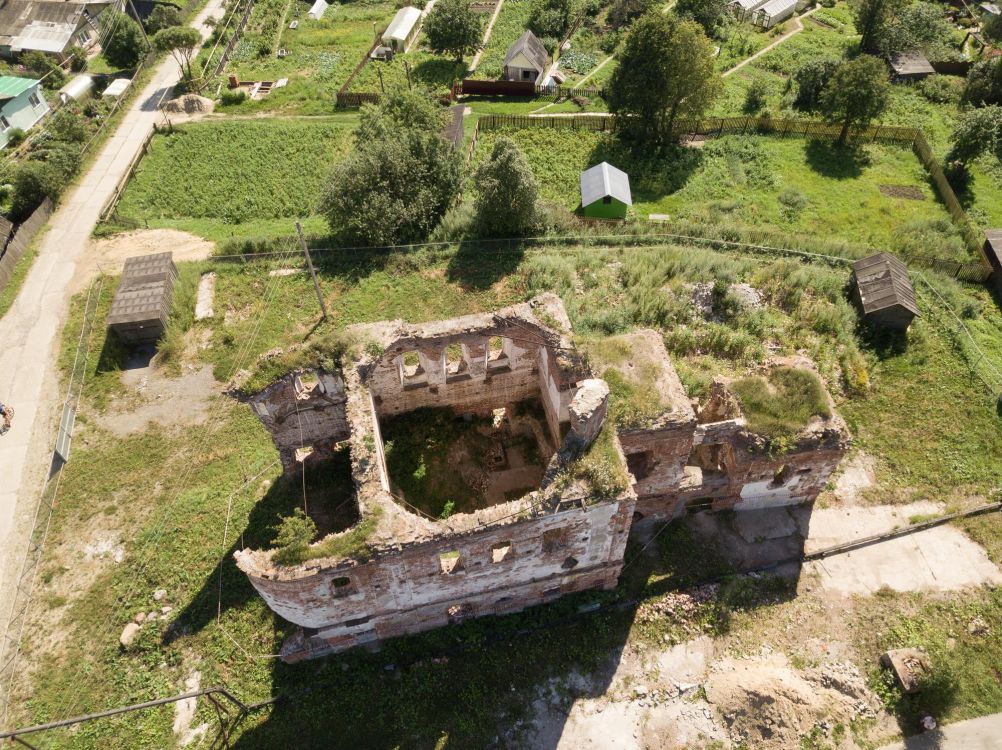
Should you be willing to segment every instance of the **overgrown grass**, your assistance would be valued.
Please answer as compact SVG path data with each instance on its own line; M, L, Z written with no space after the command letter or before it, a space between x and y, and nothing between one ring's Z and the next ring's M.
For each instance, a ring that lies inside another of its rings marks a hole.
M588 167L605 160L629 173L635 216L645 218L652 212L701 223L727 222L740 226L771 227L787 233L820 234L866 245L893 249L903 254L915 253L967 260L970 256L929 182L923 167L909 147L871 143L855 153L842 151L829 144L795 138L764 136L730 136L708 141L702 149L677 148L664 155L636 154L611 136L595 132L545 128L505 129L481 132L474 160L480 161L499 137L513 138L526 153L545 198L571 210L579 206L579 174ZM881 192L880 186L907 186L918 189L921 201L894 197Z
M751 376L732 382L729 387L738 399L750 431L773 438L792 438L807 425L813 416L830 417L831 413L823 387L817 376L806 370L778 366L769 371L767 377Z
M333 164L347 152L353 136L350 129L337 121L263 120L187 124L172 133L155 137L145 158L123 194L117 210L119 215L154 226L186 229L217 240L236 230L248 235L263 234L272 221L283 219L289 235L294 218L314 216L321 190Z
M17 297L25 281L37 255L37 245L40 240L36 239L15 265L11 277L0 293L0 318L7 314Z

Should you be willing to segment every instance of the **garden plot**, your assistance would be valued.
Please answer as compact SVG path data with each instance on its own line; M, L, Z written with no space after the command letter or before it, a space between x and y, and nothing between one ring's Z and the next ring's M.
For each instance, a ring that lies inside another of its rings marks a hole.
M277 89L261 100L223 107L224 112L278 111L301 114L327 114L333 111L336 93L374 44L374 28L380 31L386 27L396 11L391 2L351 2L331 5L320 21L308 18L309 3L304 0L293 0L293 5L287 16L276 47L262 55L260 47L245 39L238 43L224 73L235 73L241 81L289 79L287 86ZM284 58L276 57L278 48L287 51ZM299 21L296 29L288 28L292 21Z
M477 79L497 79L501 78L504 58L509 48L527 28L531 10L531 0L505 0L486 46L483 51L474 75Z
M182 229L214 240L229 236L290 235L294 219L313 217L321 190L332 166L347 152L353 135L350 128L336 120L259 120L219 121L188 124L170 134L155 136L150 150L124 192L118 207L119 216L152 226Z
M702 149L677 148L662 156L637 156L612 137L598 132L565 129L529 128L480 132L476 158L483 158L498 137L512 137L527 154L545 198L572 210L579 205L579 173L587 167L605 160L630 174L635 216L642 219L653 213L700 221L774 227L784 232L824 236L876 247L967 260L968 254L927 180L923 167L908 146L868 144L857 157L849 157L825 143L765 136L731 136L707 141ZM923 200L895 197L881 192L881 186L907 187L911 195L921 194Z
M434 54L424 46L425 38L423 29L417 42L412 46L410 51L404 54L396 54L390 61L371 60L353 79L349 90L353 92L381 92L381 87L388 91L393 88L409 86L406 65L410 66L411 81L416 85L421 84L437 94L446 94L454 83L459 81L465 76L466 68L465 63L458 63L452 58Z

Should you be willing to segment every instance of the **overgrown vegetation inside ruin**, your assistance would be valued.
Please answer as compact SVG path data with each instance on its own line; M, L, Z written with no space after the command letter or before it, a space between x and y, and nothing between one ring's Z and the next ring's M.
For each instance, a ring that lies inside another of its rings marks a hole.
M772 438L792 438L806 426L812 417L829 418L831 414L824 388L818 377L808 370L786 367L775 367L770 370L766 378L759 376L746 377L730 383L729 387L739 400L749 431Z

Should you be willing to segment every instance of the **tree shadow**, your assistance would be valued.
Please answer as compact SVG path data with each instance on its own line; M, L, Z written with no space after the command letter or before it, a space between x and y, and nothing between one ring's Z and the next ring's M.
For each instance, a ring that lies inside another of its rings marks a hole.
M232 554L241 549L266 549L272 546L280 520L293 514L297 508L303 508L305 491L308 516L317 524L318 538L350 527L360 519L351 476L351 469L348 450L341 450L329 461L309 466L304 474L284 475L278 478L252 509L245 528L236 531L234 543L228 548L188 605L180 611L163 636L165 645L203 629L222 612L241 608L258 595L245 574L237 568Z
M617 138L601 139L589 155L589 167L604 161L628 173L633 202L654 202L663 197L674 193L685 187L692 175L703 167L705 159L702 150L679 145L672 145L658 151L652 151L639 144Z
M483 240L471 239L460 242L456 251L450 259L447 269L447 279L461 285L465 291L471 291L488 289L502 279L515 273L523 260L527 243L518 237L505 240Z
M628 545L625 569L615 592L588 591L504 617L490 616L387 642L375 653L359 649L291 666L276 661L272 674L272 695L283 696L265 719L245 729L232 746L244 750L259 748L397 747L435 750L475 747L530 747L546 750L556 749L575 701L603 697L612 684L631 633L638 627L650 627L650 620L637 621L640 598L691 586L713 577L720 582L718 599L706 605L700 616L709 620L713 634L726 633L731 624L731 613L779 603L796 595L796 578L730 576L734 568L714 545L709 545L684 522L652 526ZM670 639L683 644L692 638L683 629L642 635L662 644Z
M848 144L841 146L829 141L811 139L805 146L805 152L807 163L814 171L823 176L833 179L855 179L861 175L864 167L868 165L868 157L862 147L857 144Z

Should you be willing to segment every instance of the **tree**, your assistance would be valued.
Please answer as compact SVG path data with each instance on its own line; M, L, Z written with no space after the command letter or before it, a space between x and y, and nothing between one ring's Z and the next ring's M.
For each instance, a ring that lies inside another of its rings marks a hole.
M360 112L359 125L356 131L356 140L360 143L394 137L400 130L411 129L439 132L446 124L446 112L434 102L428 91L398 87L386 93L379 105L364 105Z
M422 240L434 228L458 191L461 178L461 161L459 155L440 135L441 117L431 118L423 106L416 105L413 94L390 94L383 106L365 108L356 136L357 149L334 169L321 200L321 209L334 233L347 242L374 245L387 245Z
M728 8L728 0L678 0L674 8L675 12L681 17L690 19L701 25L708 35L712 35L723 22Z
M47 89L53 90L58 89L65 83L66 75L62 67L58 65L53 57L42 52L33 51L22 54L19 61L25 68L36 76L43 79L43 86Z
M983 18L981 28L982 35L985 40L998 44L1002 41L1002 15L986 14Z
M1002 104L1002 56L991 60L987 60L976 63L969 72L961 102L977 107L995 104Z
M576 0L532 0L529 15L529 28L539 37L548 37L559 41L569 29L576 17L578 10Z
M628 25L637 18L643 15L656 6L661 6L656 0L616 0L612 6L607 16L608 22L614 29L619 29Z
M146 44L142 30L138 23L127 15L119 11L110 9L101 14L101 19L103 28L106 38L103 44L103 55L108 64L116 68L123 69L136 67L146 50Z
M638 19L628 33L610 84L609 110L618 116L624 133L637 140L662 147L676 138L673 129L678 118L699 118L716 97L721 85L719 76L714 72L712 48L701 27L695 23L656 9Z
M157 4L145 21L145 27L148 34L154 35L160 31L169 27L178 26L182 25L182 17L179 9L171 5Z
M160 30L153 38L153 46L157 51L170 53L181 68L183 80L190 82L194 79L191 64L201 42L201 37L197 30L188 26L173 26Z
M855 0L851 6L852 15L857 32L861 35L860 42L860 49L865 52L873 52L879 49L878 42L886 25L891 21L904 6L907 0Z
M803 110L810 110L818 106L822 92L841 63L837 58L816 58L808 61L800 65L794 72L792 77L796 88L796 97L794 101L794 106Z
M919 50L935 59L946 50L951 31L941 6L925 2L916 2L899 11L883 28L877 45L882 52L887 55L910 50Z
M851 128L865 128L885 110L888 102L890 86L885 64L878 58L868 55L863 55L840 66L821 95L820 106L825 118L829 123L843 125L837 141L838 145L844 145Z
M469 0L439 0L428 15L423 27L429 46L433 52L440 54L454 55L458 63L466 56L473 54L481 48L482 28L480 16L472 11Z
M960 162L966 164L985 153L992 153L1002 160L1002 107L995 105L969 110L960 116L951 138L952 144L947 157L947 162Z
M513 141L507 138L501 138L495 143L489 158L474 171L473 179L476 190L475 208L476 220L482 235L495 237L526 236L539 226L538 195L538 185L525 155Z
M23 221L36 209L46 197L56 201L65 183L65 177L57 166L44 161L28 160L21 164L15 171L13 182L13 195L10 213L13 221Z

